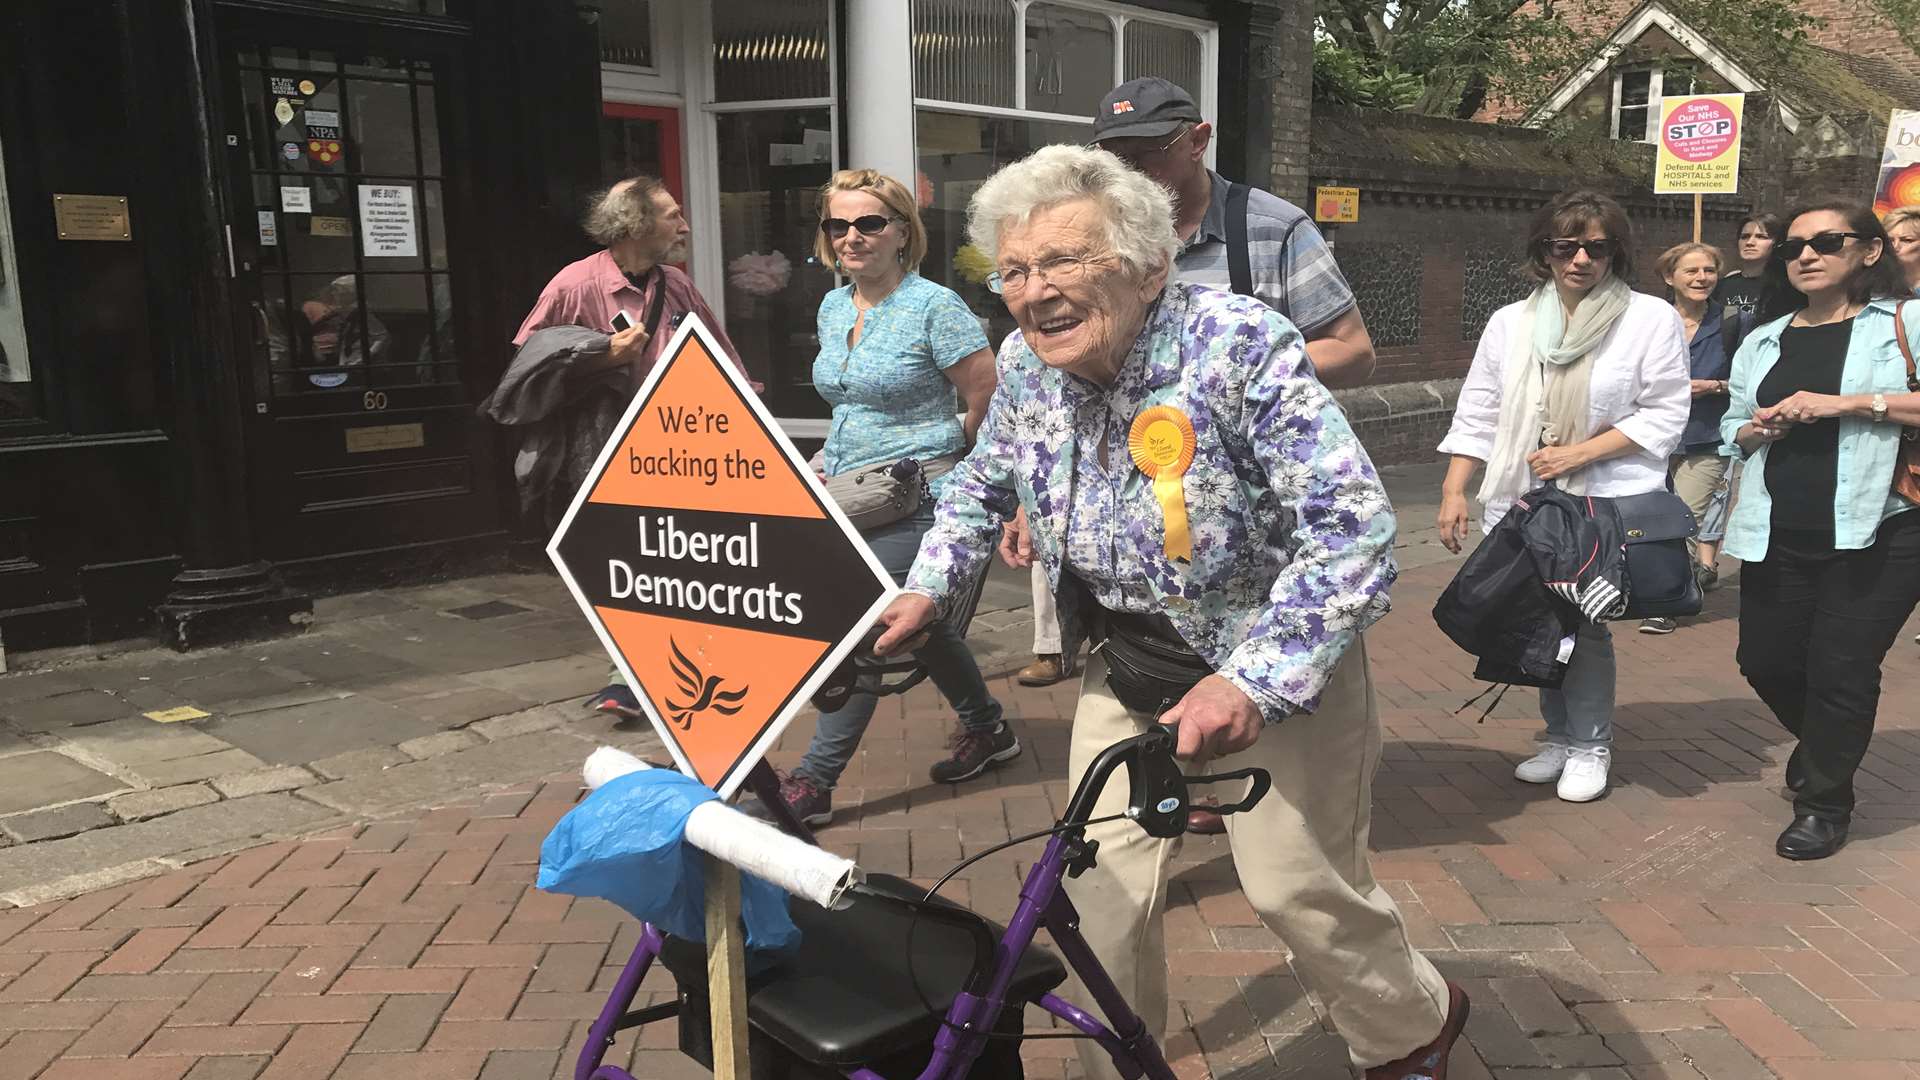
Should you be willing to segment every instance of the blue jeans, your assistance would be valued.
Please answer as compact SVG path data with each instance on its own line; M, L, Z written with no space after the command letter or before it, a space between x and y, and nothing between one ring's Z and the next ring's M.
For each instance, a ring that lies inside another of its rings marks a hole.
M1607 625L1588 623L1583 618L1577 632L1577 640L1561 689L1541 689L1540 701L1547 728L1547 742L1582 749L1592 749L1611 746L1616 683L1616 666L1612 636Z
M963 725L970 730L991 731L999 726L1003 712L1001 704L992 696L969 647L944 619L930 627L928 643L913 655L926 667L930 679L957 713ZM815 733L797 771L830 791L852 758L877 707L877 696L861 687L871 684L863 680L840 710L820 715ZM884 568L902 585L917 553L923 536L933 526L932 502L924 500L917 514L862 535Z

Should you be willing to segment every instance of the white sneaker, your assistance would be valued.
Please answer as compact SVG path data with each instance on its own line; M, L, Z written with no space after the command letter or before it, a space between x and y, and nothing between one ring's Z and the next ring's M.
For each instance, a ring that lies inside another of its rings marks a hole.
M1532 784L1541 784L1554 782L1561 776L1571 751L1567 745L1546 743L1534 756L1519 764L1513 772L1517 780Z
M1577 803L1595 800L1606 791L1610 766L1610 749L1605 746L1590 749L1576 748L1570 751L1563 771L1558 779L1557 794L1561 800Z

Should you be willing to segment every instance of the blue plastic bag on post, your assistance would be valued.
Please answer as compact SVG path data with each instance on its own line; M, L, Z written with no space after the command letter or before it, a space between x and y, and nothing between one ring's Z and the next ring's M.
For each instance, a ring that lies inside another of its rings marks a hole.
M620 776L597 789L559 821L543 842L537 887L555 893L604 899L674 936L703 943L705 934L703 853L684 841L685 823L697 805L720 798L714 790L683 774L665 769L647 769ZM783 951L798 947L800 935L787 910L788 894L759 877L742 873L742 911L749 950Z

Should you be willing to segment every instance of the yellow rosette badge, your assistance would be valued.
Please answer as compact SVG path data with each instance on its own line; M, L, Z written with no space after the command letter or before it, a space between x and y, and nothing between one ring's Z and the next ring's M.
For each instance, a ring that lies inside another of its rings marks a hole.
M1168 406L1154 406L1137 415L1129 431L1129 450L1136 467L1153 482L1153 492L1162 510L1165 526L1164 550L1169 558L1191 560L1192 549L1182 476L1193 461L1196 438L1190 419L1178 409Z

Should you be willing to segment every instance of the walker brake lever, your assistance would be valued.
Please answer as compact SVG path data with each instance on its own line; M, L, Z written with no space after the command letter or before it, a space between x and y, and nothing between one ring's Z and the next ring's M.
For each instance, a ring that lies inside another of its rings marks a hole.
M1213 810L1223 816L1247 811L1254 807L1271 790L1271 776L1268 770L1256 767L1249 767L1216 774L1182 777L1185 784L1212 784L1230 780L1248 779L1252 781L1247 795L1237 803L1221 805Z

